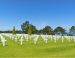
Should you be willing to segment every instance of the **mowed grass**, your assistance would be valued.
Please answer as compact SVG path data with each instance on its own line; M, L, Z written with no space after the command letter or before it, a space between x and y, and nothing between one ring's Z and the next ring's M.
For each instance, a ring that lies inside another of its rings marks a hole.
M6 37L7 40L6 45L7 46L3 47L1 41L0 44L0 58L75 58L75 44L73 40L69 40L71 41L69 43L68 40L67 41L65 37L64 40L63 44L60 37L59 39L55 44L54 40L50 40L49 38L48 43L44 43L44 42L40 36L36 45L35 45L33 40L29 40L27 43L25 39L23 42L23 45L21 46L19 41L17 42L14 41L16 40L12 41L8 38L10 37Z

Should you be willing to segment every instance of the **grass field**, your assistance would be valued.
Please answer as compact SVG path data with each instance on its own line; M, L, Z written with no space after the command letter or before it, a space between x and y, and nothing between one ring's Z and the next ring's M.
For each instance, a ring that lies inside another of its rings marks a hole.
M11 41L8 36L7 38L6 36L7 42L5 47L3 47L1 41L0 44L0 58L75 58L75 44L72 39L69 43L65 38L64 41L65 42L61 43L61 39L58 40L57 43L54 43L54 40L48 40L48 42L46 45L41 38L40 36L39 39L36 45L33 43L33 40L29 40L28 42L24 41L22 46L21 47L20 42Z

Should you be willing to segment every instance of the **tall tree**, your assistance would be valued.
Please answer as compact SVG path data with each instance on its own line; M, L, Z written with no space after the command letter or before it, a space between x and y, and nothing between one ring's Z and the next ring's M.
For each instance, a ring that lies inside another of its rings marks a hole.
M45 26L45 28L43 28L43 32L44 34L53 35L53 29L49 26Z
M31 24L32 29L32 33L35 34L37 33L37 30L35 26Z
M13 28L12 33L14 36L16 34L16 30L14 26Z
M43 34L43 30L41 29L39 30L37 30L38 35L39 34Z
M28 32L29 25L29 21L25 21L27 22L24 22L21 26L22 31L27 34Z
M69 35L75 35L75 26L72 26L69 31Z
M74 30L75 30L75 26L72 26L70 29L71 31Z
M28 34L28 32L31 32L28 30L32 29L31 30L32 35L33 34L37 33L37 30L35 26L29 23L29 21L25 21L27 22L24 22L21 26L22 31L27 34Z
M65 33L65 29L62 27L57 27L56 29L55 27L54 33Z
M30 25L29 24L28 35L31 35L32 33L32 26Z

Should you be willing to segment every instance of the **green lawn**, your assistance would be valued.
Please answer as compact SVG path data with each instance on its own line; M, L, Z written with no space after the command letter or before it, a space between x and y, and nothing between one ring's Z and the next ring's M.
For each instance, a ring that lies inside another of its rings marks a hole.
M71 42L68 42L65 38L64 41L65 42L61 43L61 39L58 40L57 43L54 43L54 40L50 41L52 40L48 40L48 42L46 45L41 38L40 36L39 39L36 45L33 43L33 40L29 40L28 42L24 41L22 46L21 47L20 42L17 42L9 40L8 36L7 38L6 36L7 40L7 43L5 44L8 44L4 47L3 48L1 41L0 44L0 58L75 58L75 44L72 39Z

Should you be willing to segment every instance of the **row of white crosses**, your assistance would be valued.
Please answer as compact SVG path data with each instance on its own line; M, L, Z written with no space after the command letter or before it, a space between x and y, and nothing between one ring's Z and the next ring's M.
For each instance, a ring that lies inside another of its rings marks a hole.
M45 43L47 43L48 39L51 39L52 40L53 38L56 43L58 39L61 38L62 40L62 44L64 39L65 38L70 41L71 38L73 38L75 42L75 37L73 36L65 36L53 35L41 35L41 36ZM30 35L30 36L26 34L24 35L18 36L21 37L21 41L20 39L22 45L23 39L22 40L23 36L25 37L26 41L29 41L27 40L33 38L34 42L34 44L36 44L38 39L39 35ZM17 40L18 34L15 39Z
M14 41L15 39L15 42L18 42L19 39L21 46L23 41L23 36L21 35L15 35L11 34L10 36L10 40Z
M40 35L26 35L28 34L24 35L26 41L30 40L28 39L32 40L33 39L34 40L34 44L36 44L38 40L39 36Z
M34 35L22 34L12 35L11 33L10 38L11 40L15 40L17 42L19 38L19 40L21 45L23 45L24 37L27 42L29 40L27 39L32 39L33 37L34 43L35 44L37 44L38 39L40 35ZM52 39L50 40L54 39L55 44L60 37L62 40L62 44L65 37L69 42L71 40L69 39L74 39L75 42L75 36L65 36L53 35L41 35L42 38L45 43L47 43L48 39ZM5 39L1 34L0 38L1 36L1 41L3 44L4 47L5 45L6 40ZM8 35L9 35L9 34L8 33ZM3 38L3 39L2 40L2 38Z
M38 40L39 35L26 35L28 34L24 35L26 41L28 41L28 39L33 39L34 40L34 44L36 44Z
M23 37L23 35L13 35L15 42L18 42L18 39L20 41L20 45L22 45L24 40Z
M62 38L61 39L63 44L64 41L64 37L65 38L70 42L71 39L73 39L75 43L75 36L66 36L54 35L41 35L41 36L45 43L47 43L48 39L52 39L51 40L53 39L55 43L59 40L58 39Z
M65 36L64 37L70 42L71 39L73 39L75 43L75 37L75 36L67 36L69 37Z
M37 44L38 39L39 35L23 35L20 40L22 46L22 42L24 41L24 36L26 40L27 42L28 40L29 39L33 39L34 40L34 44Z

